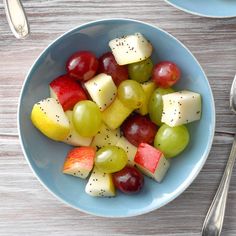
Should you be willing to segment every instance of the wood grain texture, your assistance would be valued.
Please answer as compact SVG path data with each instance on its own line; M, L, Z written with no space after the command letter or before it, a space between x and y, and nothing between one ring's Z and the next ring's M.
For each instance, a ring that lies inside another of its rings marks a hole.
M0 151L0 236L25 235L99 235L120 235L199 236L203 220L219 182L232 144L232 136L236 128L235 116L229 111L228 102L230 86L236 70L236 18L220 20L202 18L184 13L171 7L161 0L152 0L148 1L138 0L127 1L123 0L92 0L28 0L23 2L27 12L31 28L31 36L23 41L16 40L11 34L6 20L2 0L0 4ZM41 51L53 40L64 32L80 24L93 20L112 17L120 17L137 19L156 25L173 34L189 48L197 58L208 76L215 97L216 109L216 134L210 155L203 169L192 185L179 197L175 201L160 209L151 213L136 217L124 219L106 219L88 215L77 211L62 204L43 188L31 171L23 156L17 135L16 112L21 87L28 70ZM234 171L231 184L226 212L225 222L222 234L224 236L231 236L236 235L236 173Z

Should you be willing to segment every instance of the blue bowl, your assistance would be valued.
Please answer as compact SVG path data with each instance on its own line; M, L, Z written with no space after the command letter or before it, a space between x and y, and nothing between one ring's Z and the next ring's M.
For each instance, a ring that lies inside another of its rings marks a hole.
M24 154L33 171L42 184L53 194L63 202L81 211L100 216L111 217L125 217L143 214L157 209L171 201L181 194L192 182L198 174L203 166L206 160L212 144L214 134L215 122L215 110L212 92L205 74L197 61L188 49L180 42L168 33L154 26L137 21L126 19L107 19L93 22L80 26L66 33L57 39L44 50L33 65L30 70L23 86L20 98L18 112L18 125L21 143ZM153 59L156 62L163 60L170 60L176 62L180 67L182 71L182 78L178 85L178 89L188 89L198 92L202 95L203 105L202 116L201 120L188 125L191 136L191 141L186 150L176 158L172 160L172 164L164 181L160 185L149 178L145 178L145 184L141 192L136 195L125 195L118 192L116 198L94 198L87 195L84 190L87 181L63 174L61 171L66 154L72 148L68 145L50 140L40 133L32 124L30 119L30 115L33 104L42 99L49 96L48 84L56 77L65 73L65 63L68 57L74 52L80 50L91 50L98 56L109 50L108 45L108 41L118 36L135 33L140 32L146 36L151 42L154 47Z
M236 15L236 4L235 0L164 0L168 3L179 9L189 13L201 16L213 18L228 18L235 17Z

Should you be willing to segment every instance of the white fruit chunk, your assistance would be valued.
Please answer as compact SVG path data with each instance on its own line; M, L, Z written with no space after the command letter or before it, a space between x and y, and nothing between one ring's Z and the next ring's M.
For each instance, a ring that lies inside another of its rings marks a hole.
M92 137L82 137L76 130L73 124L72 117L73 112L69 110L65 112L65 113L69 121L70 125L70 132L69 134L63 142L64 142L70 145L75 146L88 146L90 145L92 141Z
M113 130L118 128L128 116L132 113L133 109L131 109L127 107L116 97L115 101L105 110L102 113L102 117L103 121L109 128Z
M89 94L94 102L98 105L100 110L102 111L106 109L114 100L116 96L117 92L117 88L115 84L112 79L112 77L106 74L102 73L98 75L84 84Z
M63 141L68 135L70 131L69 121L68 120L65 114L61 105L56 99L52 98L47 98L40 101L34 105L31 114L31 118L32 122L36 128L38 128L43 134L52 139L58 141Z
M162 96L163 102L163 112L161 121L172 127L192 122L192 121L199 120L201 116L201 95L197 93L185 90L177 92L174 93L168 94Z
M144 115L148 114L148 104L151 96L156 87L155 83L151 81L147 81L147 82L141 84L142 87L145 93L145 99L142 105L139 109L136 110L136 112L141 113L139 114Z
M98 135L95 135L93 140L91 144L91 146L99 148L101 148L108 145L116 145L117 142L120 137L120 130L118 129L112 130L107 126L103 123L100 129L97 134Z
M148 144L144 143L141 143L138 148L138 150L134 159L134 161L137 167L146 175L152 178L158 182L161 182L169 168L170 164L169 160L166 159L161 151Z
M124 65L144 60L151 56L153 48L152 47L151 43L140 33L136 33L133 35L129 35L114 39L109 42L109 45L115 58L116 62L120 65Z
M88 194L95 197L104 197L115 196L115 188L112 179L112 175L101 172L95 167L94 168L92 171L92 173L86 186L85 191Z
M123 148L126 152L128 157L128 164L132 165L133 166L135 165L134 160L135 155L137 151L137 147L136 147L132 144L124 137L120 137L117 143L116 142L116 146Z

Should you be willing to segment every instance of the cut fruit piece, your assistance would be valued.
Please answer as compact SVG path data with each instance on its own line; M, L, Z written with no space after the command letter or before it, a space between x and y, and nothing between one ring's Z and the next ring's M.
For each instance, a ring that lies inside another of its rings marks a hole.
M132 109L128 108L116 97L115 101L105 110L102 113L102 118L104 122L109 128L113 130L118 128L128 116L132 113Z
M50 92L50 97L57 99L61 104L64 110L64 111L72 109L76 103L82 100L86 100L87 96L85 92L78 82L75 81L75 79L68 75L63 75L58 77L51 82L49 86Z
M105 110L114 100L116 96L117 92L117 89L115 84L113 81L111 76L103 73L101 73L90 80L84 84L88 92L92 99L98 106L101 111Z
M100 129L97 134L98 135L95 135L91 144L91 146L96 147L98 149L108 145L116 145L117 142L120 137L120 129L112 130L107 126L103 123Z
M86 193L94 197L106 197L115 196L115 188L113 183L112 176L111 174L107 174L99 171L95 166L94 168L87 184L85 190Z
M170 163L164 156L162 152L150 145L145 143L141 143L138 148L134 161L137 166L143 173L152 178L158 182L161 182L165 175L170 165Z
M71 175L85 179L93 168L95 155L96 154L95 149L96 148L90 147L78 147L80 148L75 148L71 150L68 154L64 163L63 169L63 173Z
M135 165L134 161L134 157L135 157L137 151L137 147L136 147L129 142L125 137L120 137L117 143L116 142L116 146L120 147L126 151L128 158L128 164L132 165L133 166Z
M152 47L151 43L140 33L136 33L133 35L129 35L114 39L109 42L109 45L116 60L119 65L124 65L133 63L144 60L151 56L153 48Z
M162 96L163 102L163 112L161 121L172 127L178 126L180 125L189 123L196 120L199 120L201 116L201 95L197 93L185 90L184 90L182 91L181 91L165 95Z
M152 94L156 87L155 83L151 81L147 81L149 82L146 82L142 84L141 85L145 93L145 99L141 107L137 110L136 110L139 114L144 115L148 114L148 106L149 100Z
M32 122L36 128L38 128L43 134L52 139L58 141L63 141L68 135L70 131L69 121L68 120L65 114L61 105L56 99L52 98L46 98L36 103L33 107L31 114L31 118Z
M70 125L70 132L68 136L63 142L64 142L70 145L77 146L88 146L90 145L92 141L92 137L83 137L77 132L75 128L72 120L72 116L73 112L68 110L65 113L69 121Z

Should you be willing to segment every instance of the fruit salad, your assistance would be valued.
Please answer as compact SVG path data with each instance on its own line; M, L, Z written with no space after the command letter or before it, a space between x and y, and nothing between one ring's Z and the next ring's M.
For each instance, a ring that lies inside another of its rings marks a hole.
M178 156L188 145L190 137L186 124L199 120L201 116L201 95L193 91L185 90L177 91L173 87L181 78L181 71L176 63L169 61L162 61L157 63L150 58L154 48L141 32L112 39L108 44L111 50L98 57L92 51L78 51L69 57L65 66L66 74L53 78L49 86L50 96L36 103L32 108L31 119L35 127L50 139L63 142L72 146L66 157L62 169L62 173L86 180L85 192L89 195L95 197L115 197L117 189L124 194L138 193L144 185L144 174L161 184L171 164L171 159Z

